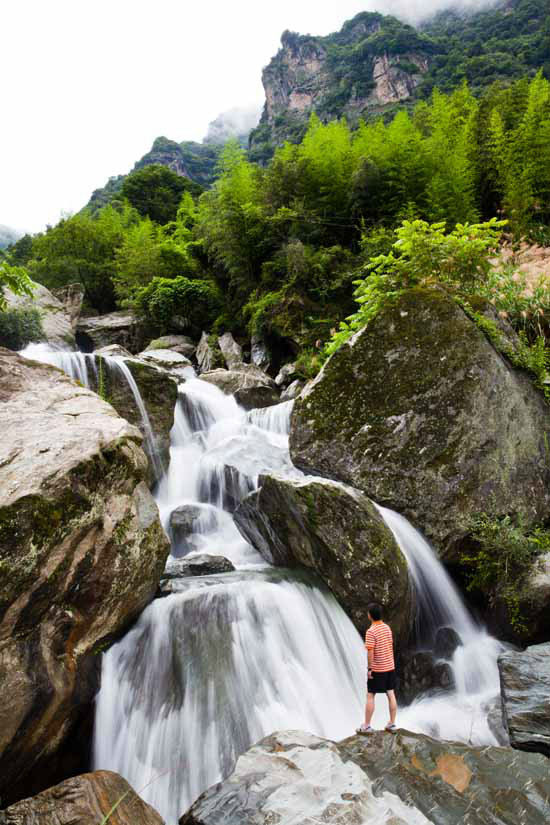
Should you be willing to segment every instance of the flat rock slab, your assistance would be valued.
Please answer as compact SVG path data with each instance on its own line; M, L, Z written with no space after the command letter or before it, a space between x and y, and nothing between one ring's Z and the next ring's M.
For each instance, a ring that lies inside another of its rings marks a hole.
M191 361L184 355L173 350L157 348L152 350L146 350L140 353L138 357L143 360L152 362L152 363L169 368L183 368L191 365Z
M540 752L550 757L550 642L529 647L524 651L509 651L500 655L498 662L500 677L504 720L509 731L511 746L520 750ZM548 768L550 772L550 762Z
M476 748L452 742L439 742L423 735L400 731L394 736L381 730L366 738L357 735L337 744L300 731L286 731L268 736L238 759L234 772L229 778L206 791L180 820L180 825L252 825L258 823L276 823L280 825L317 825L322 822L343 825L521 825L547 825L550 800L550 774L547 760L541 755L520 753L511 749L494 747Z
M128 783L118 774L108 771L97 771L71 778L33 797L25 799L0 812L0 825L99 825L114 807L117 806L108 819L108 825L164 825L162 818L154 809L143 801Z

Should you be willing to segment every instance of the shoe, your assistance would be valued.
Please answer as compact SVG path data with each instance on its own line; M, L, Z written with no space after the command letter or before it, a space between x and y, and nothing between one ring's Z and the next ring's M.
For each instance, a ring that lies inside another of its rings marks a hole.
M364 724L358 728L356 729L356 733L360 735L368 735L374 733L374 729L370 726L371 725L367 726Z
M385 730L392 733L396 733L397 729L396 725L392 723L388 723L385 727Z

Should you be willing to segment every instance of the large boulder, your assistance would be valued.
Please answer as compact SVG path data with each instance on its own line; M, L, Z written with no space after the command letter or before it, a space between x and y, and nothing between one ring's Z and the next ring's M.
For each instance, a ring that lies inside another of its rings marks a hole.
M336 484L309 479L294 480L262 475L259 489L249 495L235 512L234 518L243 536L272 564L285 567L300 565L315 571L328 585L359 631L363 633L368 625L367 605L374 601L384 605L387 617L398 640L406 643L411 625L411 592L407 564L391 532L372 503L363 494Z
M125 779L115 773L108 771L95 771L70 778L57 785L46 790L36 796L25 799L0 812L0 825L99 825L107 820L109 825L164 825L162 818L154 809L142 800Z
M223 362L223 358L215 337L209 335L207 332L203 331L198 345L196 349L195 356L200 372L207 372L222 366Z
M179 580L194 577L209 576L234 572L235 568L231 561L221 555L198 554L187 558L171 559L168 563L159 586L160 595L167 595L180 591Z
M3 293L9 309L22 310L28 310L37 309L40 318L43 335L43 340L61 347L74 346L75 340L73 320L70 311L64 303L42 284L33 282L33 295L17 295L6 288Z
M0 795L4 803L38 791L75 769L70 760L78 761L88 744L86 736L75 736L74 729L88 719L98 683L99 651L130 624L154 596L170 548L145 480L147 465L138 430L116 414L114 408L55 368L29 361L8 350L0 350L0 641Z
M86 317L79 320L76 331L76 339L81 350L89 352L114 343L120 345L132 353L136 353L142 350L146 343L147 337L145 324L130 311L124 310L97 316Z
M510 749L493 747L477 748L450 742L439 742L421 735L400 731L394 736L381 731L367 737L353 737L337 744L303 732L288 731L268 736L239 758L232 776L204 792L180 821L180 825L241 825L245 823L276 823L280 825L309 825L315 823L406 825L515 825L522 822L532 825L547 825L550 794L550 777L547 761L540 755L515 753Z
M173 425L175 407L178 395L177 380L166 370L144 361L134 358L107 358L96 358L96 372L88 371L91 388L102 395L117 411L120 415L139 428L144 436L143 447L150 461L150 481L158 476L168 465L170 444L170 432ZM146 419L130 383L124 373L127 369L135 384L146 413ZM151 427L148 432L147 419Z
M550 639L550 553L544 553L535 563L520 588L519 597L519 611L521 616L525 618L528 631L529 641L540 642Z
M238 368L230 370L224 369L217 369L205 372L200 377L204 380L215 385L226 394L234 395L237 402L247 410L271 406L280 402L278 390L273 380L261 370L253 365L241 364Z
M218 344L228 370L237 369L243 364L243 355L241 346L237 343L230 332L227 332L218 338Z
M137 356L142 360L150 362L169 370L180 370L191 365L191 361L185 356L173 350L157 348L153 350L145 350Z
M271 354L268 345L261 335L257 334L253 334L251 338L251 348L250 357L251 363L263 370L267 370L271 364Z
M507 651L499 656L498 663L500 677L503 715L509 734L512 747L526 751L537 751L550 757L550 642L528 647L525 651Z
M455 302L441 289L412 289L382 309L374 319L332 355L315 381L295 400L289 446L294 463L302 469L337 478L357 486L375 500L404 514L429 537L444 558L456 561L473 517L481 512L494 516L517 515L528 526L546 519L550 504L550 464L548 457L550 418L545 400L528 375L513 368Z
M159 349L168 349L181 354L190 359L194 356L196 350L196 346L188 336L182 335L166 335L149 342L146 349L149 351Z

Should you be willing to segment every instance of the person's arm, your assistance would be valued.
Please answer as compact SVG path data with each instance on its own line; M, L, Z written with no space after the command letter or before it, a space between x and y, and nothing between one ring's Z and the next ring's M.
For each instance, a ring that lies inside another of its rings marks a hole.
M365 647L367 651L368 661L368 678L371 678L374 656L375 640L373 635L367 631L365 641Z

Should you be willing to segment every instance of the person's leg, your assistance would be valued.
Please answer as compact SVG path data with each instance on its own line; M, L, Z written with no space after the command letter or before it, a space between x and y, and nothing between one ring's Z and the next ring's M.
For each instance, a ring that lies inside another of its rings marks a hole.
M390 724L394 724L395 722L397 710L397 703L394 690L390 690L386 693L388 700L389 711L390 719Z
M371 721L375 708L375 694L368 692L367 694L367 698L365 716L365 724L367 727L370 726Z

